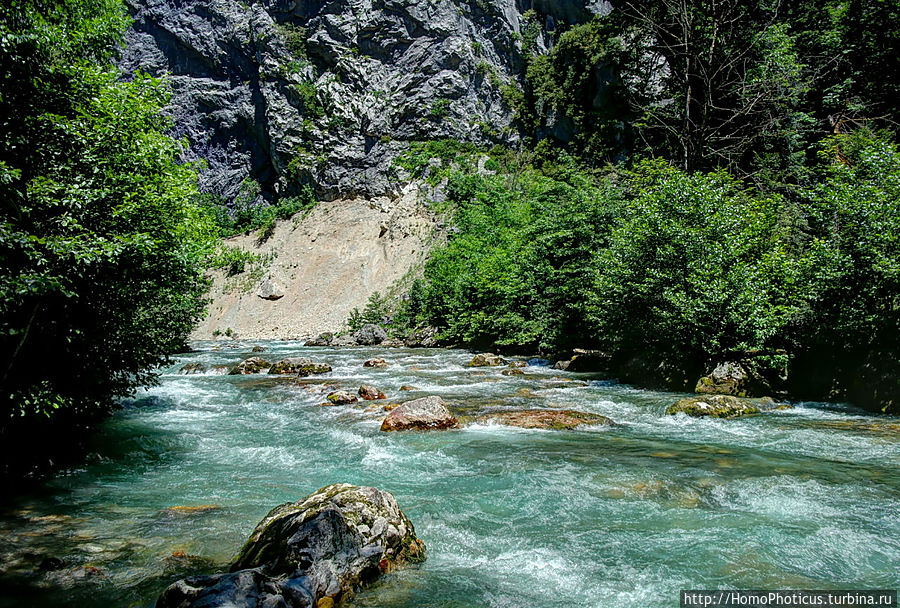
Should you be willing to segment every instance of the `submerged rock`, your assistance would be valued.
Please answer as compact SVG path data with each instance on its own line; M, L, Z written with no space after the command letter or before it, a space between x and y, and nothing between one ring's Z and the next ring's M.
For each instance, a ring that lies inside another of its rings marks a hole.
M264 370L269 368L271 364L267 361L259 357L251 357L246 359L232 368L230 372L231 375L244 375L261 373Z
M459 427L458 421L450 412L443 399L437 396L429 396L407 402L393 410L384 420L381 427L381 431L426 430L435 430L455 428Z
M370 385L362 385L358 391L358 395L364 400L370 401L373 400L386 399L386 395L379 390L375 387Z
M156 604L157 608L198 608L202 606L262 606L300 608L320 608L333 605L354 592L357 587L373 582L382 574L405 564L425 561L425 545L415 534L413 525L402 512L391 494L371 487L358 487L347 484L335 484L321 489L305 499L276 507L257 526L232 564L230 573L190 577L174 583L161 594Z
M193 573L200 571L211 571L215 565L215 561L210 558L194 555L187 554L183 551L175 551L171 555L166 557L163 561L164 574L168 576L179 574L183 575Z
M189 516L208 513L221 510L222 506L214 504L208 504L204 505L193 505L189 506L179 505L166 508L162 512L163 515L171 517L176 517Z
M494 367L508 364L507 361L498 355L490 353L482 353L474 356L472 360L468 363L468 367Z
M251 350L251 352L255 353L264 352L267 350L266 347L259 345L254 345Z
M765 409L774 409L775 403L769 398L754 400L727 395L706 395L702 396L684 398L667 407L665 413L671 415L682 413L694 417L734 418L747 415L756 414Z
M701 394L715 394L730 395L740 397L751 397L764 395L771 392L771 386L760 376L754 373L740 362L728 361L716 366L711 373L698 381L694 391Z
M358 345L367 346L371 346L381 344L388 336L384 329L377 325L373 324L366 324L352 335Z
M572 430L582 425L603 425L612 426L616 424L606 416L570 410L531 410L493 413L478 417L477 422L492 422L505 425L526 428L565 430Z
M388 367L388 363L384 359L378 358L374 358L365 361L363 366L367 368L383 368Z

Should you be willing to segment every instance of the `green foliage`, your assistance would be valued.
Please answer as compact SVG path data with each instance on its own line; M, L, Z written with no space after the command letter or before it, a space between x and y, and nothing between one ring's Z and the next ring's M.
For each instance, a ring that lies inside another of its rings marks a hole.
M630 351L693 369L726 352L764 348L796 311L784 300L779 285L790 272L791 263L776 232L783 203L778 197L758 197L723 172L688 175L660 161L640 165L631 176L629 188L633 193L610 235L609 244L598 256L592 317L603 347L615 352Z
M636 357L654 366L661 361L692 382L712 363L752 351L757 372L774 378L796 363L800 374L791 381L799 388L809 365L818 367L827 384L815 394L820 398L839 387L850 391L860 370L880 370L881 361L896 361L900 303L900 152L884 138L861 131L827 140L815 185L782 196L747 186L724 171L688 173L662 161L645 161L629 171L589 173L567 154L493 154L499 175L477 175L470 165L455 163L447 192L455 226L446 245L435 249L397 318L409 328L423 322L440 328L444 339L478 348L497 346L557 351L578 347L601 348L623 363Z
M285 45L294 58L305 61L307 57L307 42L308 34L306 28L292 23L286 23L279 26L279 30L284 40Z
M317 118L321 118L325 116L325 110L318 98L318 90L313 82L306 81L290 85L298 97L303 111L308 115Z
M803 193L804 207L807 211L810 237L808 249L814 261L811 265L810 287L804 293L811 312L807 324L800 327L799 345L811 345L836 354L863 356L867 350L897 349L900 327L900 155L896 145L865 132L850 135L832 137L827 142L822 156L831 162L825 165L823 179L816 185Z
M85 2L65 0L46 10L44 4L20 1L0 8L0 65L4 66L0 114L5 122L0 139L0 198L3 202L0 229L0 336L3 348L0 432L9 424L48 418L72 420L104 411L114 400L153 380L153 368L180 347L203 311L206 286L203 269L216 252L215 232L208 214L197 204L196 169L178 161L185 146L169 137L170 122L160 114L168 94L158 81L141 75L126 83L108 63L125 27L124 7L117 2Z
M350 331L356 331L367 324L374 324L383 326L392 324L393 310L394 306L391 300L386 294L384 295L379 292L375 292L369 298L362 312L355 308L351 311L350 317L347 323Z
M253 180L249 179L243 183L230 213L225 201L209 195L201 195L199 199L200 205L209 219L217 228L218 236L226 238L258 229L257 244L261 245L271 237L274 230L276 221L289 219L299 213L311 210L318 203L310 185L306 184L302 187L300 195L281 198L275 205L264 202L261 197L261 186Z
M409 172L414 179L426 179L430 183L435 184L455 171L473 168L477 152L477 147L470 143L449 139L442 140L432 140L425 142L412 142L406 151L395 159L395 164Z
M421 306L426 321L444 329L446 339L474 345L526 345L551 348L592 342L584 333L586 294L583 288L591 275L590 260L604 239L610 211L617 204L614 192L595 187L584 175L573 169L564 179L551 179L528 170L511 186L506 175L490 177L455 173L449 185L449 198L456 207L454 222L459 231L446 246L436 249L425 267L425 284L416 295L416 306Z
M429 111L429 116L434 119L441 119L446 118L449 114L451 100L445 98L441 98L433 102Z

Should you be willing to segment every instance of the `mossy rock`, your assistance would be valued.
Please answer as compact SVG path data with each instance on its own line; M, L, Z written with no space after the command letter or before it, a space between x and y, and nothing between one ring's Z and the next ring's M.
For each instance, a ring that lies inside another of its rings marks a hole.
M726 395L704 395L700 396L684 398L667 407L665 413L671 415L682 413L692 417L736 418L759 413L764 410L774 409L775 403L770 398L756 399L749 399Z

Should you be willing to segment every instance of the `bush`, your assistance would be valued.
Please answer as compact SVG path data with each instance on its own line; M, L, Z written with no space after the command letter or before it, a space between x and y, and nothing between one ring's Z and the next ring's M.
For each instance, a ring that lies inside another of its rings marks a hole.
M598 254L592 318L603 348L626 355L632 353L665 361L696 374L708 363L730 351L765 348L797 311L780 287L794 267L778 237L777 227L784 204L778 197L758 197L723 172L689 175L662 162L645 162L630 176L630 198L610 235L608 246Z
M160 114L168 95L158 81L141 75L126 83L108 63L125 27L124 7L117 2L64 0L46 14L41 3L21 2L0 9L0 65L4 65L0 116L12 117L0 134L0 196L5 201L0 226L0 341L4 355L0 396L0 442L4 450L3 466L26 465L38 445L44 446L43 458L56 458L57 442L45 423L49 421L62 440L71 437L81 424L107 412L117 399L154 380L154 369L184 345L187 335L204 311L205 266L216 250L215 229L197 202L196 169L179 161L184 143L169 138L170 122ZM42 442L31 441L39 428Z

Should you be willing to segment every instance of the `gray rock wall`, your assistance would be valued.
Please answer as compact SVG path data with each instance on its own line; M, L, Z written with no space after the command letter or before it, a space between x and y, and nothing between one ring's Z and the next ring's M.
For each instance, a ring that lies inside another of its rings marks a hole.
M206 161L200 187L232 201L247 177L260 182L265 197L296 194L303 183L311 183L321 197L395 195L405 179L392 162L410 141L451 137L483 145L516 143L518 136L511 126L512 112L504 103L498 84L517 81L523 68L520 34L524 12L532 7L531 0L263 0L251 3L234 0L132 0L133 27L128 35L121 66L129 73L139 70L168 78L173 95L170 105L176 135L186 136L191 145L189 157ZM562 21L577 22L609 10L603 0L571 0L556 2L534 1L546 28L553 28Z

